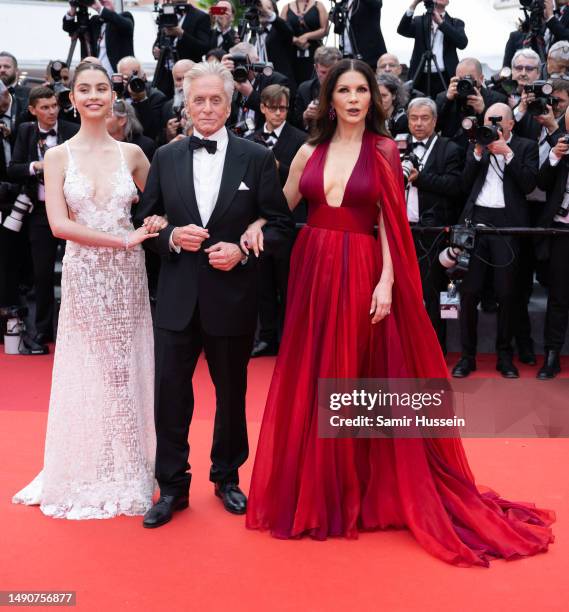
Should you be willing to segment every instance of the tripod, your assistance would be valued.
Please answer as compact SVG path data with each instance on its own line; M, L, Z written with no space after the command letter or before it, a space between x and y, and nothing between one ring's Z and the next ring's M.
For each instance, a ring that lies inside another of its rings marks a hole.
M70 66L74 55L77 42L79 40L81 44L81 49L86 51L86 56L90 56L93 55L91 42L89 38L90 35L89 30L89 18L88 9L84 6L79 6L76 13L78 26L77 30L71 37L70 47L67 57L67 66Z
M424 34L425 45L426 49L423 53L420 60L419 65L412 79L413 88L415 88L420 78L424 73L426 77L426 89L425 93L427 97L431 96L432 89L431 85L433 76L432 68L433 63L437 74L445 91L448 89L442 72L438 63L437 59L432 50L433 39L432 32L432 28L434 5L427 5L425 15L423 16Z
M178 54L173 42L173 38L169 36L160 27L159 32L158 44L160 51L151 86L160 89L168 98L174 94L171 73L172 69L178 58Z
M338 48L343 58L348 58L363 59L358 49L354 34L349 25L348 4L346 0L340 0L339 2L332 0L332 7L329 14L329 20L334 26L334 36L337 37ZM345 53L345 43L344 34L347 30L348 36L352 50L351 54ZM330 36L330 30L329 30L325 44L328 45L328 40Z

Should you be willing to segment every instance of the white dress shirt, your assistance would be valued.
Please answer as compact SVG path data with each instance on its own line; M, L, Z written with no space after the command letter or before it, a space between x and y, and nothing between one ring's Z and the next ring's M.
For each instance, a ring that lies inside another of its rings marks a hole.
M406 191L407 213L407 218L410 223L416 223L420 221L419 204L419 200L418 189L413 183L409 183ZM435 134L427 150L428 139L422 142L415 147L414 152L421 162L420 171L424 167L431 153L438 136ZM419 142L414 136L411 141L415 142Z
M217 149L215 153L210 155L204 147L193 151L193 181L197 205L203 227L205 228L215 207L219 194L221 180L224 167L228 143L228 134L225 126L205 139L217 141ZM170 248L179 253L181 249L173 244L173 231L170 237ZM204 137L194 128L194 136L204 140Z
M98 58L105 69L111 78L114 72L107 53L106 44L106 33L107 23L103 23L101 27L99 38L99 49Z
M506 157L502 155L497 155L491 156L485 181L474 205L492 208L505 208L505 204L503 180L506 165L510 163L514 156L513 152ZM474 154L475 159L480 162L482 158ZM510 143L512 138L511 134L507 142Z
M431 48L441 72L445 70L444 59L444 34L440 29L440 27L433 19L431 27ZM436 66L434 60L431 64L431 72L436 74ZM406 12L407 16L412 17L415 11L409 8ZM423 72L427 72L428 66L426 62ZM444 20L446 13L443 13L439 15Z
M563 200L561 206L564 208L569 206L569 177L568 177ZM552 167L556 167L561 160L557 158L555 154L552 151L549 155L549 162ZM569 224L569 216L564 217L556 214L553 220L560 223Z

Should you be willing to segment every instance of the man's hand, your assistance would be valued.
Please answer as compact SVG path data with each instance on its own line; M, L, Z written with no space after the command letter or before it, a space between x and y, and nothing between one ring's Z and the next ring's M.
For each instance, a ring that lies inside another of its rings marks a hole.
M459 80L460 79L456 76L455 76L451 78L448 89L446 95L447 99L449 100L453 100L456 98L457 94L457 84Z
M35 172L42 172L44 169L44 162L42 161L34 161L32 165L33 168Z
M69 5L70 5L68 10L67 13L70 17L74 17L77 11L77 9L70 1Z
M175 138L178 134L178 130L181 126L181 124L176 117L169 119L166 125L166 138L168 142Z
M243 260L244 256L238 245L231 243L223 242L219 242L211 246L203 251L209 254L209 263L214 268L223 271L229 271L232 269Z
M154 59L158 60L160 56L160 48L156 46L154 48L153 46L152 52Z
M536 121L541 125L547 128L548 133L551 134L556 131L559 127L554 115L552 107L549 105L547 105L548 112L544 115L540 115L535 117Z
M99 0L100 4L103 7L101 8L105 8L108 10L114 11L115 10L114 5L112 0Z
M94 0L93 4L91 6L92 9L94 10L98 13L100 13L103 7L101 3L97 0Z
M179 26L175 26L173 27L165 28L165 31L166 35L174 37L181 38L182 37L184 32L182 28Z
M0 134L2 138L7 139L11 136L11 131L9 127L4 123L0 121Z
M192 224L185 226L177 227L173 230L172 239L174 245L186 251L197 252L201 247L203 241L209 238L209 233L207 229Z
M499 139L489 144L487 148L490 153L494 155L502 155L506 157L512 153L511 149L508 145L505 140L502 132L499 132Z
M418 178L419 174L418 170L415 168L413 168L408 178L408 182L410 183L414 183L417 178Z
M485 107L485 103L483 98L478 88L475 88L476 93L475 95L471 95L467 97L468 105L479 115L483 114Z
M433 20L436 24L440 26L443 22L443 17L435 10L433 13Z
M481 158L484 152L484 146L478 143L476 143L474 149L474 153L475 157L480 158Z
M569 143L565 142L565 141L560 139L557 143L552 149L551 151L558 160L561 160L569 151Z
M544 0L544 16L546 21L550 19L553 15L554 13L553 0Z
M519 103L518 110L523 114L527 113L528 105L535 100L535 93L527 93L524 91L522 91L520 105Z
M309 123L309 121L313 120L316 118L317 110L318 106L312 100L306 109L303 114L303 119L305 123Z

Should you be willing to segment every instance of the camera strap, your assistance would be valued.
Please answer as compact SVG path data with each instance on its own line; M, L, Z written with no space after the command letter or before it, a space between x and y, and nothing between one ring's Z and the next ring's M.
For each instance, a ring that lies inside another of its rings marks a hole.
M505 170L501 170L499 162L495 154L491 153L490 156L490 161L489 163L492 168L501 181L502 183L504 180ZM504 159L504 166L505 164L505 157ZM494 163L491 162L494 161Z

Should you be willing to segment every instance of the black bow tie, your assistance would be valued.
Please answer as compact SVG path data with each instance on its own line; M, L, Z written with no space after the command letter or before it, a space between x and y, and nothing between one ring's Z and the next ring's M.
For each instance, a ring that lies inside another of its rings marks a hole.
M197 150L203 147L210 154L215 154L217 147L217 143L213 140L201 139L197 137L192 135L189 140L190 150Z
M44 132L40 130L39 133L39 138L43 140L45 140L50 136L52 136L57 137L57 133L53 128L49 130L45 132Z
M420 146L426 148L428 143L427 141L416 141L411 143L412 148L415 148Z
M278 140L278 137L276 133L274 132L269 132L263 131L262 136L265 141L266 141L272 138L273 139Z

